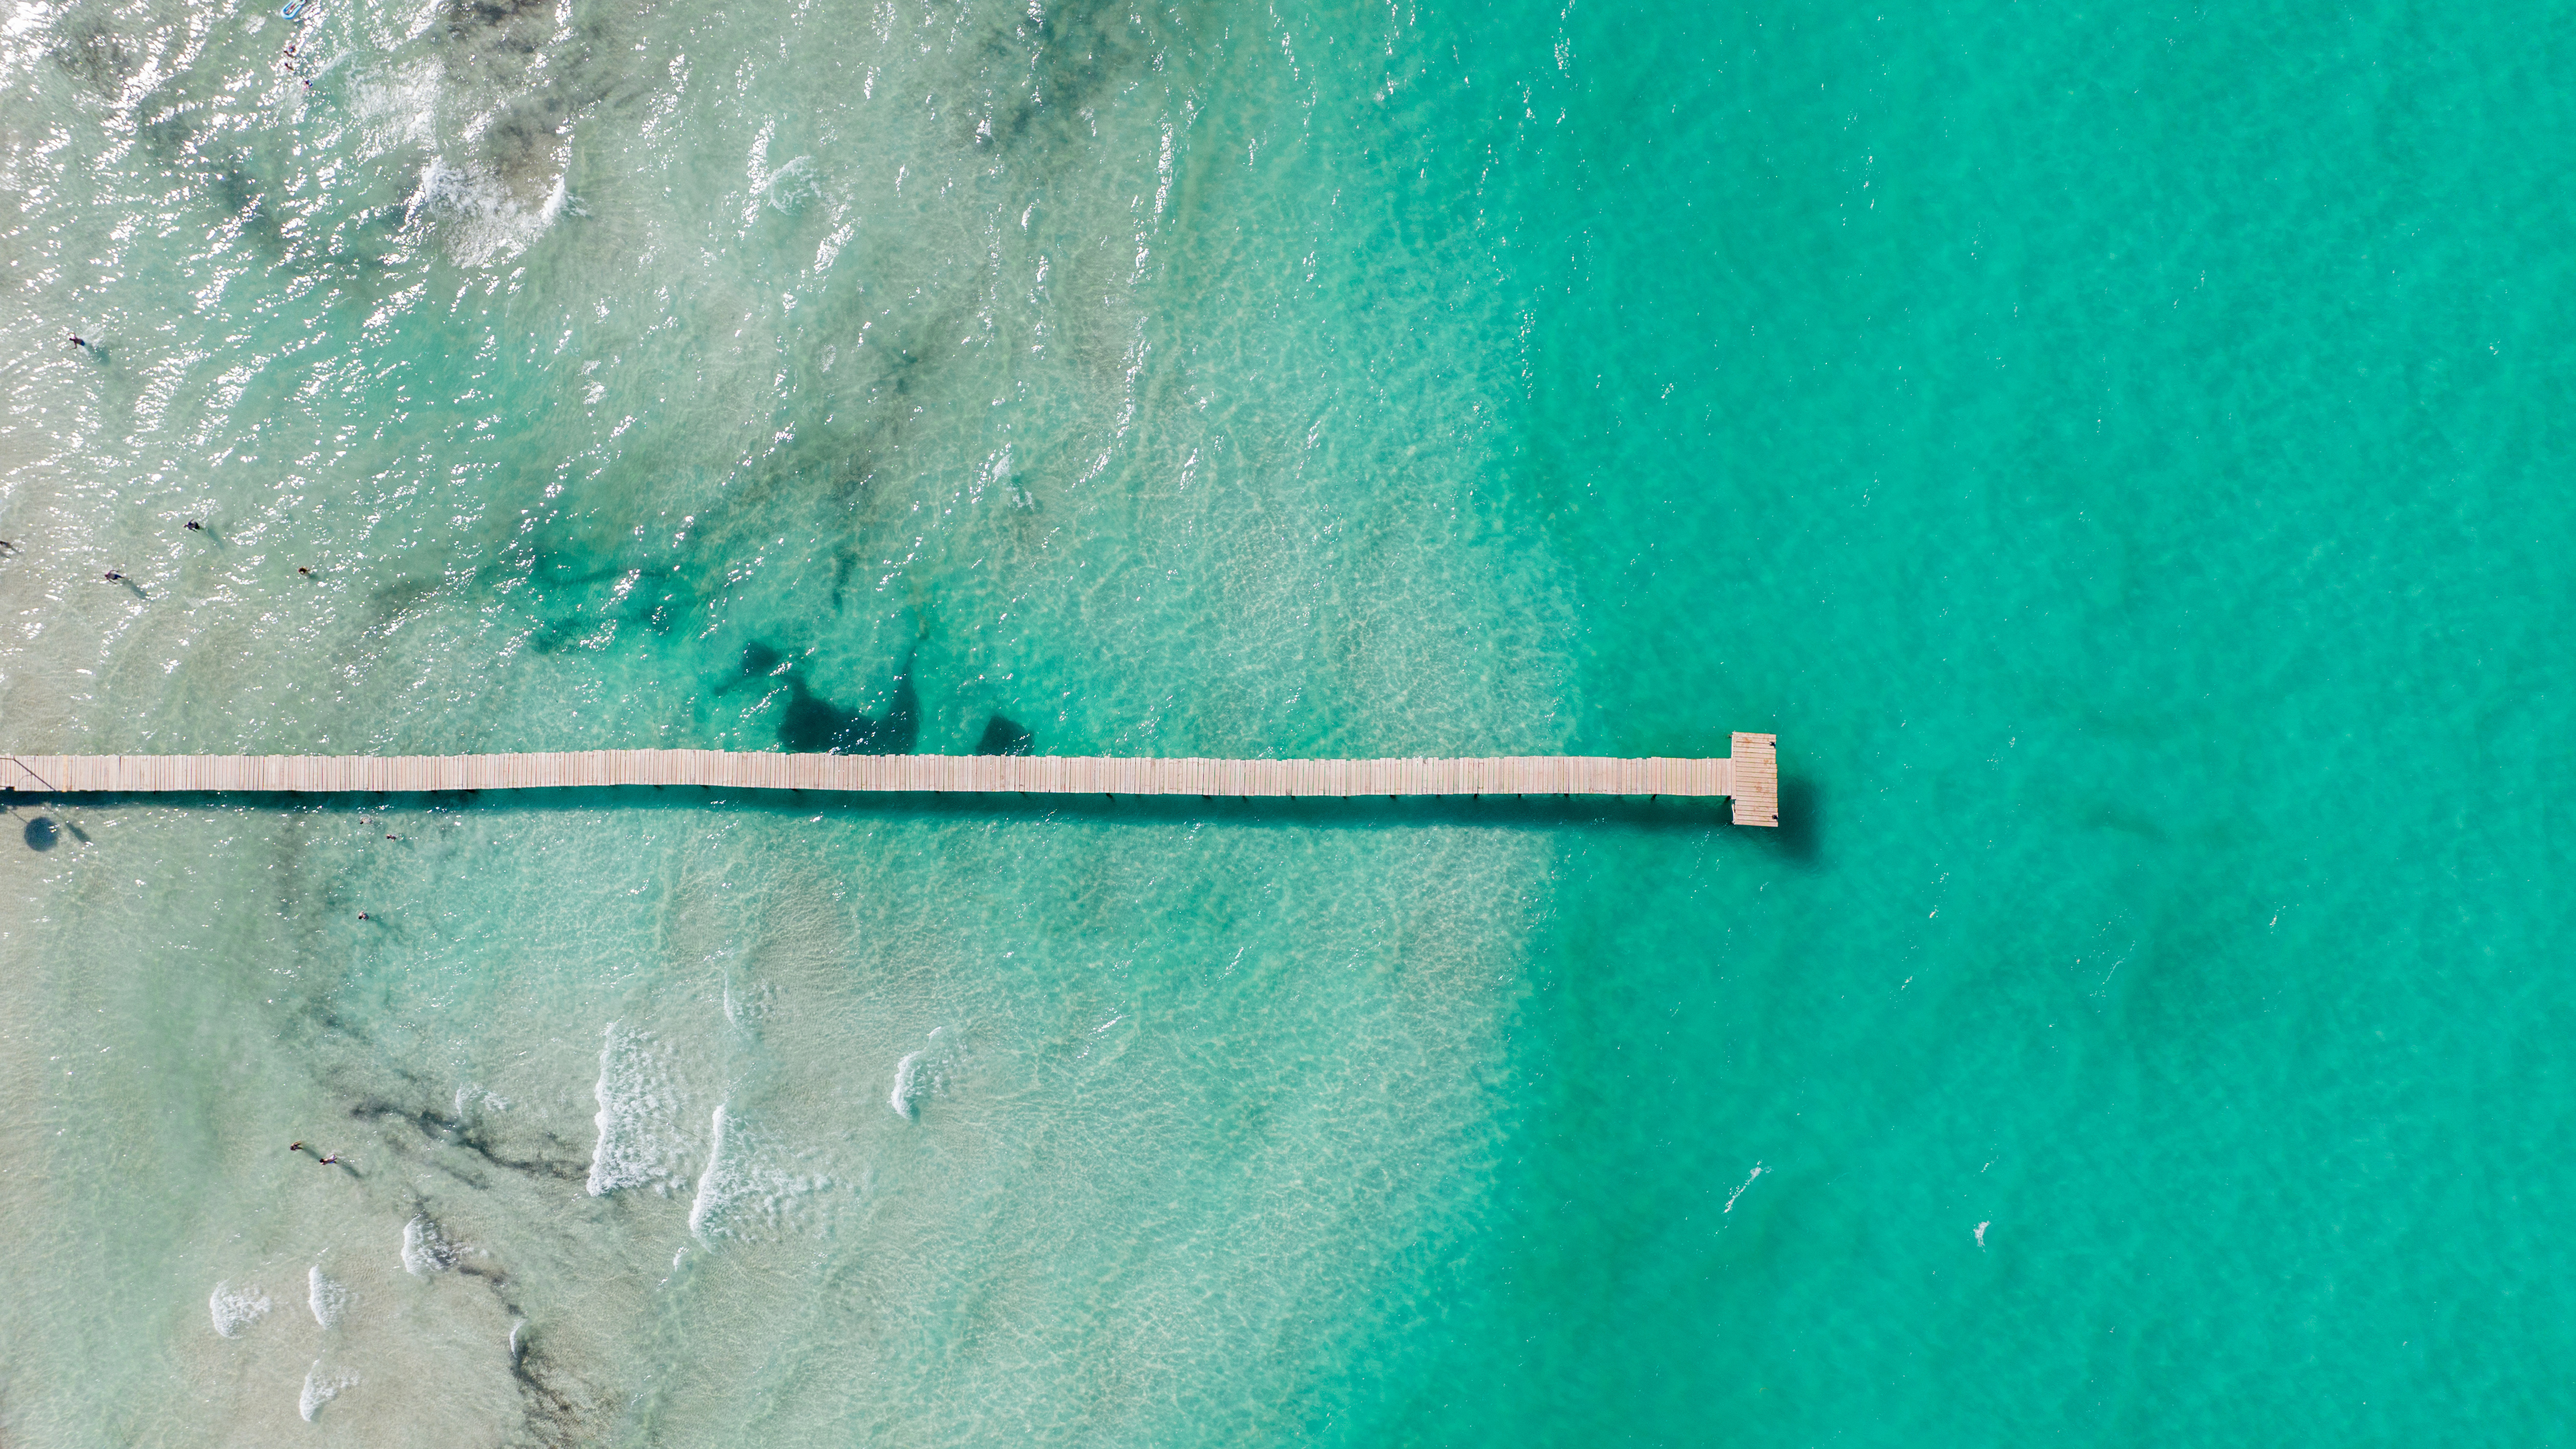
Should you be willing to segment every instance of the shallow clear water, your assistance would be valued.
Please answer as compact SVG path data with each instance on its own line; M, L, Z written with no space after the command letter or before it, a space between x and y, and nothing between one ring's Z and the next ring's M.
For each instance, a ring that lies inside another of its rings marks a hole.
M1988 11L1246 8L325 6L312 15L152 4L18 6L1 23L0 747L33 751L450 751L643 745L1194 754L1721 753L1733 728L1781 733L1784 829L1753 833L1673 802L865 802L666 791L433 799L20 801L0 878L0 1433L24 1443L1667 1442L2552 1442L2569 1413L2562 865L2570 518L2550 389L2571 367L2555 164L2571 119L2550 18L2496 7L2132 18Z

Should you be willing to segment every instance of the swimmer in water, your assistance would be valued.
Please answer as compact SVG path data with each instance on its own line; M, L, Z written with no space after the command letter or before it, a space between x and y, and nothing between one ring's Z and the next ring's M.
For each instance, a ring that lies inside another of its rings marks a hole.
M294 1152L301 1151L306 1145L304 1142L299 1140L290 1144L289 1151Z
M200 521L191 519L187 521L184 526L188 531L202 531L203 526Z
M70 345L84 349L89 346L84 339L76 334L68 336Z
M302 576L310 577L312 572L309 567L299 566L297 569L297 573Z
M116 571L110 570L104 574L105 581L114 582L124 581L125 576Z

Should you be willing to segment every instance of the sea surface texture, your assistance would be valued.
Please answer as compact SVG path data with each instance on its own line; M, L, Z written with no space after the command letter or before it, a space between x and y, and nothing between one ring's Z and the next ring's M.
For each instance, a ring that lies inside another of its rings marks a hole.
M2576 1418L2576 996L2568 753L2576 728L2568 158L2576 32L2548 7L1414 4L314 0L306 5L0 0L0 675L0 751L423 753L628 747L1157 755L1724 754L1731 729L1780 735L1783 828L1744 830L1697 802L855 799L669 790L366 798L14 798L0 845L0 1442L17 1445L2549 1444Z

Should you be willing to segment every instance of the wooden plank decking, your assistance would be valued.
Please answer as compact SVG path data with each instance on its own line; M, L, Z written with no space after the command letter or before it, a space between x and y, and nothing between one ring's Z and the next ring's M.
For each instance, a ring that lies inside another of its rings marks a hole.
M54 793L217 792L407 792L646 785L891 792L1004 792L1133 795L1281 796L1616 795L1730 797L1734 824L1777 826L1775 736L1739 733L1732 736L1732 758L1503 757L1447 759L1279 760L1103 757L783 754L688 750L631 750L440 756L0 756L0 789Z

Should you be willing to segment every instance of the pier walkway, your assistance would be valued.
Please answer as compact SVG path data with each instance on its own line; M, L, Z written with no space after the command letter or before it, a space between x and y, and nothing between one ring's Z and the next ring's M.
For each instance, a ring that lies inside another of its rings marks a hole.
M52 793L218 792L338 793L451 791L653 785L881 792L952 792L1309 797L1511 795L1728 796L1735 825L1778 825L1775 735L1735 733L1731 758L1500 757L1447 759L1288 760L1104 757L786 754L688 750L630 750L438 756L0 756L0 789Z

